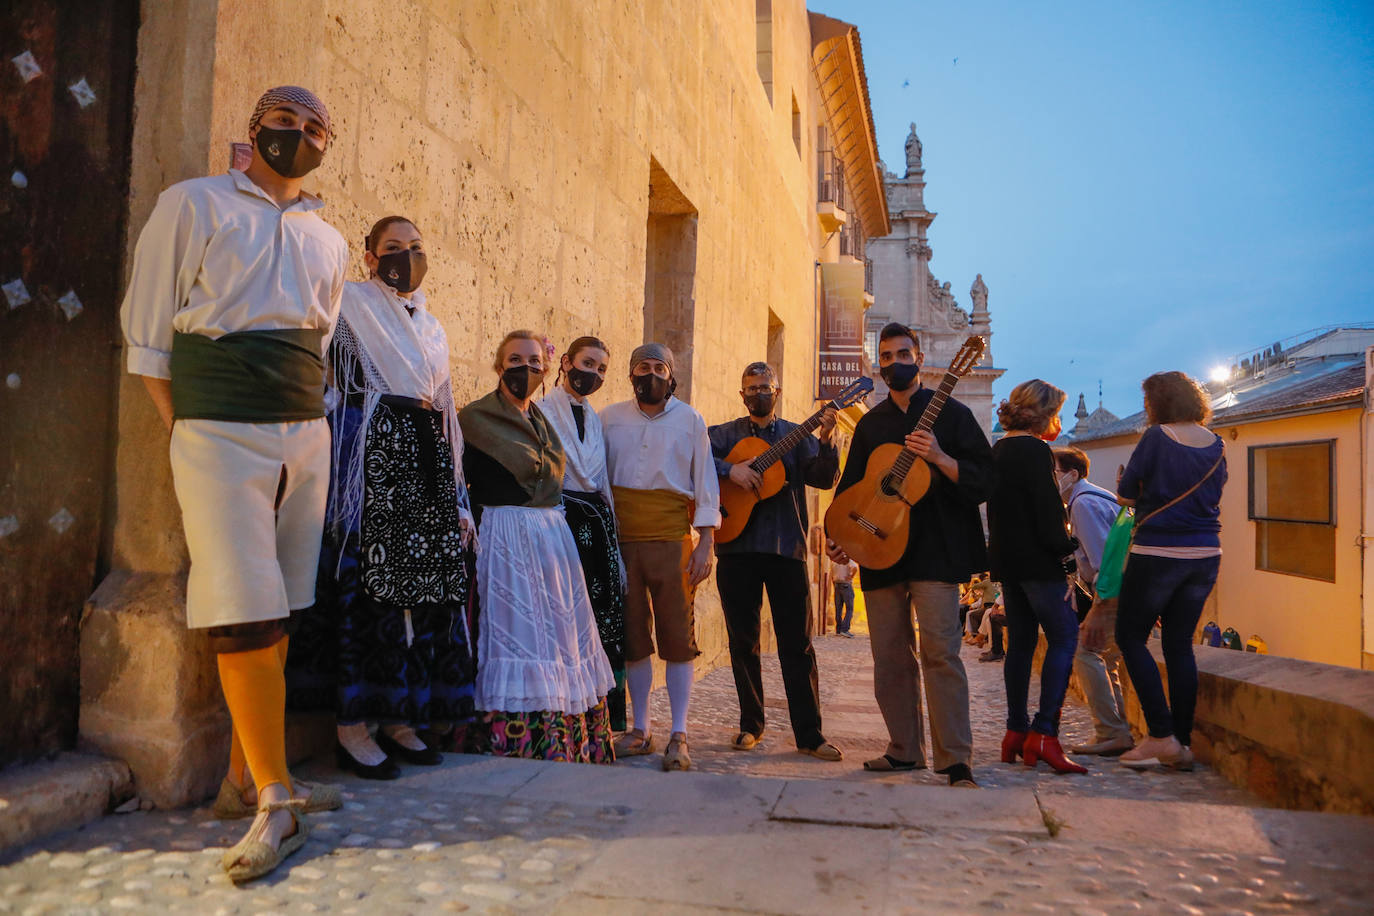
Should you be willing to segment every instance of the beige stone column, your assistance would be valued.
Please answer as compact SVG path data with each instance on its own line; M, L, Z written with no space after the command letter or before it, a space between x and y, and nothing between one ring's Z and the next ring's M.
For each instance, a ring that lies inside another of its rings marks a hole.
M122 373L119 386L112 572L89 599L82 618L80 745L127 761L143 798L161 806L174 806L204 797L221 779L228 740L228 723L206 638L186 630L184 614L185 576L188 560L168 462L168 436L139 378ZM179 180L206 174L212 159L227 152L210 148L217 3L204 0L143 0L139 33L126 260L162 189Z

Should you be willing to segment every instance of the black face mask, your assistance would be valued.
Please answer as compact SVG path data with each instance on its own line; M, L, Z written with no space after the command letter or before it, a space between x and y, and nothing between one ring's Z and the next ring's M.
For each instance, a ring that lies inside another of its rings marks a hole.
M919 375L919 366L914 363L893 363L880 369L880 376L891 391L905 391L912 387Z
M287 178L302 178L321 164L324 153L305 139L304 131L297 129L275 129L260 125L256 140L257 149L264 160L277 174Z
M424 251L403 250L378 256L377 276L385 284L402 293L410 293L419 287L427 271L427 260Z
M527 365L509 367L502 372L501 379L510 394L517 400L525 399L535 384L541 383L544 372Z
M758 393L744 396L744 402L750 414L757 418L767 417L774 409L776 393Z
M578 368L572 368L566 372L570 386L580 397L586 397L598 390L602 385L604 380L597 372Z
M653 374L635 375L630 378L636 399L639 403L649 405L656 405L664 401L670 393L670 386L668 380Z

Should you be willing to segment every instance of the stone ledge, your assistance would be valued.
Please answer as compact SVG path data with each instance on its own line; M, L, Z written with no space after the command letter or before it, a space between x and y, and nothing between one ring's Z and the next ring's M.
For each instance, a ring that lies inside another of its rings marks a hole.
M1285 808L1368 815L1374 814L1374 709L1374 672L1299 660L1204 646L1193 646L1200 679L1193 748L1198 757L1235 784L1255 793L1267 802ZM1146 730L1143 714L1123 665L1122 686L1127 698L1128 718L1139 734ZM1168 682L1159 641L1149 642L1167 690ZM1075 678L1070 687L1081 696ZM1044 649L1042 636L1036 664Z
M120 761L74 753L62 753L52 760L13 768L0 775L0 854L59 831L79 827L99 818L133 795L133 784L129 767Z

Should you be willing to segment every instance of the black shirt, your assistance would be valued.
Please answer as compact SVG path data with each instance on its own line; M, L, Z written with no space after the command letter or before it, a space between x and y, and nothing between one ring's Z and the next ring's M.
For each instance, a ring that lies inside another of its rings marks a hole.
M531 501L530 494L507 468L487 453L467 443L463 451L464 476L468 484L470 500L475 522L480 523L483 508L489 506L525 506Z
M716 554L768 553L803 561L806 557L806 535L809 525L805 494L805 486L828 489L834 486L839 466L838 452L833 444L820 442L814 435L809 435L779 460L785 470L787 484L778 493L756 504L743 531L732 541L716 545ZM728 477L730 465L724 458L744 438L755 436L772 445L797 428L798 424L776 418L763 428L758 427L746 416L727 423L710 427L708 432L718 477Z
M1001 439L993 447L993 486L988 502L990 572L995 581L1008 582L1064 579L1061 558L1073 553L1074 547L1067 534L1065 509L1054 479L1055 463L1050 446L1034 436L1009 436Z
M978 507L990 490L992 457L987 437L967 406L950 397L933 426L933 433L942 450L959 464L959 480L957 484L932 466L930 491L911 509L909 541L903 558L884 571L860 567L861 588L870 590L905 581L933 581L958 584L987 569L986 543ZM904 442L905 436L915 428L936 389L923 387L914 393L904 413L890 396L858 420L837 492L841 492L863 478L871 452L879 445Z

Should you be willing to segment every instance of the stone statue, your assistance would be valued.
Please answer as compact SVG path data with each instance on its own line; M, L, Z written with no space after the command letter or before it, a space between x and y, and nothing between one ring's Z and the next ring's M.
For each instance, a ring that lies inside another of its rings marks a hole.
M970 290L970 296L973 303L975 313L987 311L987 305L988 289L979 272Z
M905 143L906 158L908 174L922 169L923 146L916 132L916 125L913 121L910 125L910 132Z
M928 274L928 288L931 313L936 319L943 318L949 327L958 330L969 326L970 318L967 312L958 305L949 282L942 284L933 276Z

